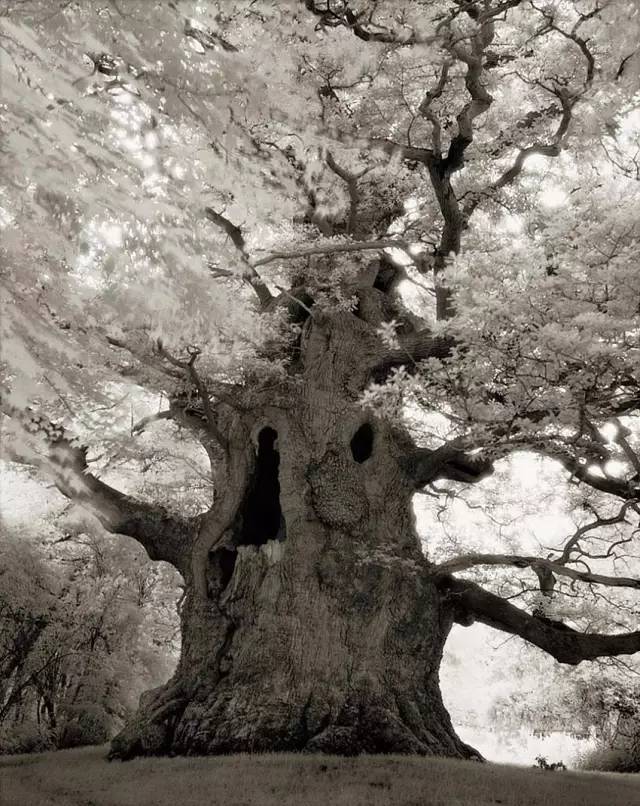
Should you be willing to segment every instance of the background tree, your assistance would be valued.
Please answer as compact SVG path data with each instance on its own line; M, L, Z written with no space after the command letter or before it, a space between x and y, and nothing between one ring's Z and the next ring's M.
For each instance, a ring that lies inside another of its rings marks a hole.
M0 578L0 610L2 673L0 696L0 752L22 752L104 742L135 710L138 698L144 689L164 681L173 667L171 645L176 643L176 582L169 566L150 563L136 546L106 544L103 538L72 532L53 527L53 539L16 529L6 529L0 541L3 574Z
M639 651L640 632L601 633L576 619L570 627L550 607L560 581L637 590L638 578L614 573L616 540L598 554L588 550L586 532L637 519L640 463L633 417L638 404L638 188L633 124L639 18L634 2L498 0L415 2L300 2L118 3L5 3L2 30L5 65L4 301L5 411L13 458L45 469L66 496L88 508L107 530L137 539L152 558L171 563L184 577L181 663L169 684L144 695L137 716L113 742L112 754L294 749L475 755L455 734L438 690L438 666L451 624L478 621L524 638L565 664ZM540 553L463 550L444 557L421 551L411 508L413 493L435 483L476 485L517 450L542 455L559 462L568 481L603 492L614 503L563 544ZM202 459L210 461L212 498L199 513L121 491L109 459L119 450L141 477L150 448L133 441L151 431L201 446L192 470L201 483ZM476 567L504 568L538 584L538 601L527 610L469 579ZM123 431L123 402L138 413Z

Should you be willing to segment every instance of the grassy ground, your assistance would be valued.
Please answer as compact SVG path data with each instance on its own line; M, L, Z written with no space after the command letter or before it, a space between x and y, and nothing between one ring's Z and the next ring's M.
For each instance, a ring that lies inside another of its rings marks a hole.
M0 758L0 805L5 806L217 806L413 806L556 806L640 806L640 776L559 772L552 773L532 769L436 759L404 758L399 756L344 758L288 755L203 758L145 759L125 763L105 761L106 748L90 748L53 753Z

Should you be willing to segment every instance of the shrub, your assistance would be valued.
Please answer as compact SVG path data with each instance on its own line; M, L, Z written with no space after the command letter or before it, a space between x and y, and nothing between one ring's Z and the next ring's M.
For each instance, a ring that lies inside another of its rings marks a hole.
M562 770L566 770L566 766L563 761L559 761L551 763L548 762L546 757L540 755L536 757L536 765L532 766L537 766L538 768L550 771Z
M35 723L26 722L18 724L7 725L0 729L0 755L7 755L42 752L53 749L55 745L54 737Z
M640 772L640 755L637 751L634 753L631 747L606 747L602 746L595 749L586 754L580 761L579 767L584 770L618 772L625 773Z
M58 749L65 749L83 746L103 744L110 738L110 733L108 721L105 715L94 711L81 711L63 724L59 731L57 745Z

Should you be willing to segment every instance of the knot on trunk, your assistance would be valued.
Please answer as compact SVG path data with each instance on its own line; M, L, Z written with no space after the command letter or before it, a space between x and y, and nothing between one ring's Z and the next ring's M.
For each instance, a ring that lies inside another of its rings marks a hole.
M319 463L310 465L307 476L311 491L313 509L320 521L332 527L353 527L367 517L369 509L365 489L353 461L335 451L328 451Z

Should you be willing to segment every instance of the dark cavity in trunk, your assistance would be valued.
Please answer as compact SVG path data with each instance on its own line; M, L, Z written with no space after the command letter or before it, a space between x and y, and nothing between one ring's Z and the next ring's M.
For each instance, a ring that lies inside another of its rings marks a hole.
M374 432L372 426L368 423L364 423L356 432L353 437L350 444L352 455L354 460L359 463L364 463L371 456L373 449Z
M279 470L280 456L277 446L277 433L272 427L264 427L258 435L258 448L255 468L249 485L249 489L240 511L234 541L235 545L263 545L269 540L284 540L286 536L286 526L280 503L280 495Z

